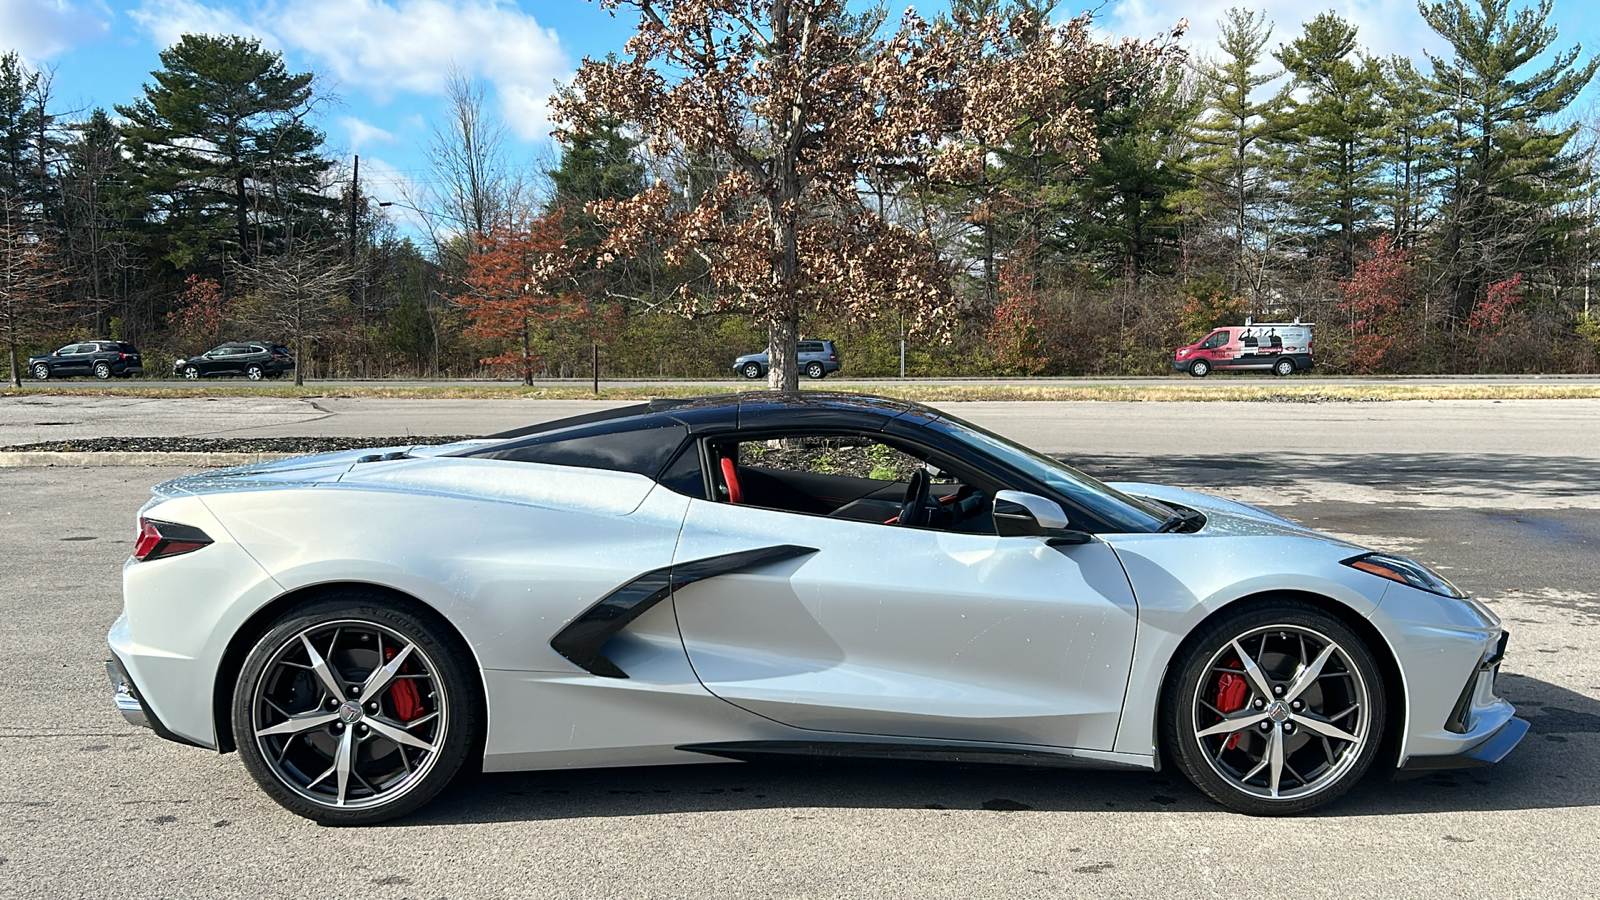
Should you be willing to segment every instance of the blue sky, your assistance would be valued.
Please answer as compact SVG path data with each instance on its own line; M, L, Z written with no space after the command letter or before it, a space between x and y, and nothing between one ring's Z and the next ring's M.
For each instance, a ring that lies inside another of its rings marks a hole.
M451 65L483 78L515 138L515 150L532 158L546 154L545 102L555 80L567 78L582 58L620 51L634 23L625 10L615 17L586 0L0 0L0 50L16 50L33 65L52 69L58 108L82 109L130 102L159 63L157 52L185 32L252 34L283 53L294 70L314 69L335 100L323 109L320 123L337 155L360 154L367 189L382 200L402 200L427 178L421 147L427 139L426 120L442 108L442 85ZM1363 42L1375 53L1421 56L1425 50L1440 51L1443 43L1424 26L1413 0L1337 0L1307 3L1290 0L1109 0L1099 15L1105 30L1120 35L1151 37L1187 17L1193 49L1203 53L1215 43L1216 21L1230 5L1263 9L1277 26L1271 47L1295 37L1303 20L1330 8L1359 25ZM1561 30L1560 47L1583 43L1586 58L1600 48L1600 19L1592 15L1591 0L1556 0L1554 20ZM944 7L942 0L915 0L925 15Z

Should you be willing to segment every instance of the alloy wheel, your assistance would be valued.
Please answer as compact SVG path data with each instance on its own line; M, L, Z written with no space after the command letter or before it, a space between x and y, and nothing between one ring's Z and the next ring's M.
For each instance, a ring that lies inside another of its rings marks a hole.
M39 363L34 366L32 370L33 376L38 380L47 380L50 375L49 367L43 363Z
M422 647L395 630L371 621L344 619L317 623L293 634L281 643L269 659L250 699L251 737L275 780L301 797L321 806L338 809L360 809L390 805L425 780L439 758L450 722L451 702L436 664Z
M107 363L101 362L95 364L93 371L96 378L103 380L107 380L113 375L110 367Z
M200 374L198 368L190 366L183 369L183 374L186 379L193 380L197 380Z
M1372 688L1346 648L1316 629L1297 625L1277 624L1256 628L1235 637L1210 656L1190 711L1190 725L1210 769L1238 792L1270 801L1310 797L1336 784L1357 764L1372 736Z

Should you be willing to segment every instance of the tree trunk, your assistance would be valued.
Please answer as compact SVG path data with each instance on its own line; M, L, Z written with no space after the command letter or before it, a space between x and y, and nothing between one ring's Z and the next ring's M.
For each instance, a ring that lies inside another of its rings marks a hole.
M531 363L530 343L528 333L531 326L529 322L524 322L521 332L521 343L523 382L525 386L531 387L533 383Z
M799 390L797 354L798 332L798 313L792 299L783 311L769 322L769 388L773 390L795 391Z
M16 388L21 388L21 383L19 373L17 351L14 337L8 343L9 367L9 382L11 387Z
M295 386L299 387L304 385L304 368L306 361L304 351L303 334L298 326L295 330L295 382Z

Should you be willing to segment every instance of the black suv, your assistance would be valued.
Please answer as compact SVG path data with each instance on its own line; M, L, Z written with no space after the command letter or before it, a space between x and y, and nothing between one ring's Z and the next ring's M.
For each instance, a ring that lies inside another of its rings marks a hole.
M192 380L207 376L242 375L254 381L265 377L276 378L294 369L295 362L287 347L272 342L251 341L224 343L198 356L175 359L173 373Z
M102 380L114 377L129 377L142 371L142 362L138 349L126 342L94 340L67 345L50 354L30 357L27 364L28 371L35 378L41 380L82 375L92 375Z

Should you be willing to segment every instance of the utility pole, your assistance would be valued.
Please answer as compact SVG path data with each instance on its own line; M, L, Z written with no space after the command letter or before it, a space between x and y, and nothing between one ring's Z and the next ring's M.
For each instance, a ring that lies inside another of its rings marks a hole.
M354 159L352 184L350 193L347 253L347 260L354 263L357 241L359 180L359 155L357 154Z

